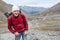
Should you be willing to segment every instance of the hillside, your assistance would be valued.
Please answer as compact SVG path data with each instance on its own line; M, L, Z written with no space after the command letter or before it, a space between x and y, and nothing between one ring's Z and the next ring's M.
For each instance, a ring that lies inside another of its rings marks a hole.
M3 1L0 1L0 11L4 12L8 12L12 10L11 9L12 5L8 4Z
M5 16L4 15L5 12L10 12L12 7L11 5L4 2L5 1L0 0L0 23L3 23L7 21Z
M57 3L57 4L45 11L41 13L37 13L36 15L31 16L29 20L32 20L32 24L34 22L35 23L34 26L37 26L37 29L41 29L48 30L46 29L51 30L60 30L60 3ZM35 29L36 29L36 28L35 27Z
M12 5L11 7L11 5L4 2L5 1L0 0L0 34L3 30L1 29L4 29L4 31L7 26L7 19L4 14L6 12L10 12L11 10Z

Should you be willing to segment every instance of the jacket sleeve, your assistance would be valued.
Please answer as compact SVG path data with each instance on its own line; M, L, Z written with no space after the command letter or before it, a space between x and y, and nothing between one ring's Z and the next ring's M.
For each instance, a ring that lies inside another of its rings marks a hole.
M8 23L8 28L10 32L14 33L15 31L12 27L10 18L7 19Z
M26 18L24 14L22 14L23 18L23 21L25 25L25 30L28 30L28 23Z

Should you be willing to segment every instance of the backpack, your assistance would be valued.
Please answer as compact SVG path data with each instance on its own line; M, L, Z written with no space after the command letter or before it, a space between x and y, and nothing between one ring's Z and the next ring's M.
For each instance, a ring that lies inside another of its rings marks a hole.
M10 17L11 23L13 26L12 19L12 15L11 17L12 13L13 12L8 13L10 12L7 12L3 14L8 18L9 17ZM26 24L24 21L24 17L25 16L21 15L21 16L23 20L24 26L25 28ZM21 11L20 12L21 14Z

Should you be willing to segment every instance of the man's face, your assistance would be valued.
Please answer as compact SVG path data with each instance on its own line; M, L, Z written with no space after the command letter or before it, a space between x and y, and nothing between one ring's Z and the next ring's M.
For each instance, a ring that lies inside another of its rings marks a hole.
M20 15L19 14L19 10L15 10L14 12L13 10L13 15L16 16Z

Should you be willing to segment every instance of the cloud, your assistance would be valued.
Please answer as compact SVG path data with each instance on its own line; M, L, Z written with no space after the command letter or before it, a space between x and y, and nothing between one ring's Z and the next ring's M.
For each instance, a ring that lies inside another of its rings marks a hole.
M21 6L31 6L44 7L50 7L54 5L59 2L60 2L60 0L3 0L6 2L10 4Z

